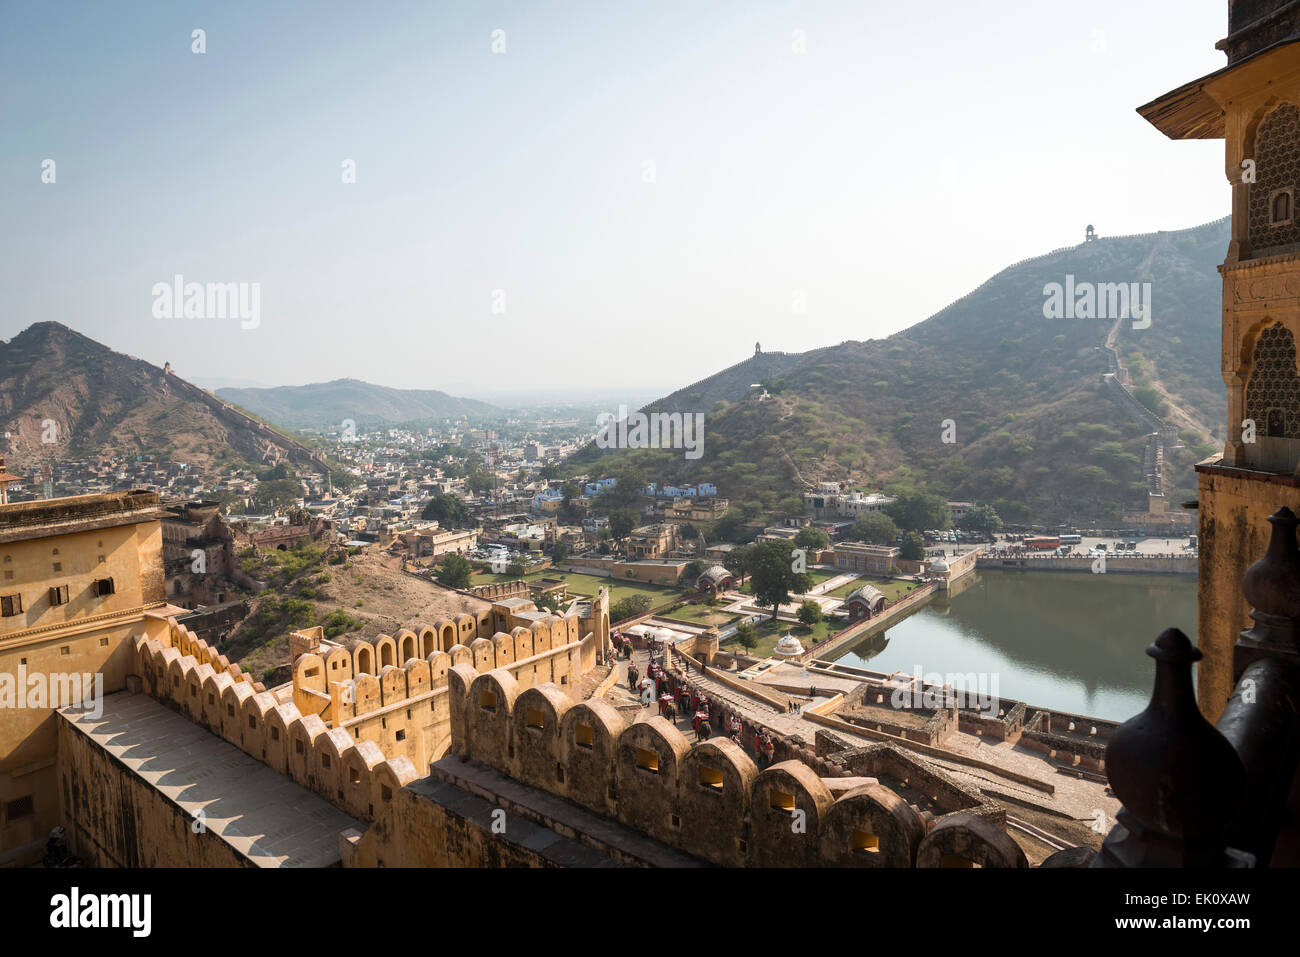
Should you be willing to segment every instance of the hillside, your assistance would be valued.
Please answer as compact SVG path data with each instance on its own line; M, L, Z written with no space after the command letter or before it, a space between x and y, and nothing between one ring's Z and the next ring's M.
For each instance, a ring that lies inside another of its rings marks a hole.
M263 388L225 388L217 390L217 395L280 425L294 429L339 427L344 420L352 420L360 428L411 422L463 418L479 419L498 416L502 411L485 402L451 396L441 391L390 388L352 379L340 379L329 382L287 387Z
M713 480L722 495L770 511L783 498L825 479L878 488L902 476L929 484L950 497L994 503L1004 516L1068 521L1115 516L1146 505L1142 458L1149 426L1117 402L1102 380L1114 362L1106 349L1108 333L1136 391L1183 430L1189 446L1171 457L1172 496L1193 497L1192 463L1210 450L1210 438L1192 425L1221 430L1227 401L1219 374L1220 279L1216 270L1228 242L1227 220L1181 231L1098 239L1010 266L936 315L886 339L852 342L796 355L757 356L667 396L647 409L706 413L704 456L690 462L679 452L584 449L569 461L572 469L616 473L632 467L651 480ZM1146 330L1102 319L1045 319L1044 285L1064 282L1068 273L1078 282L1151 282L1152 322ZM942 442L944 420L953 420L956 442ZM761 401L749 384L766 384L771 397Z
M11 464L30 463L52 453L59 458L91 458L102 454L131 455L148 454L201 469L247 466L261 467L284 459L302 466L322 467L323 459L307 447L169 372L144 361L117 352L56 322L33 324L0 348L0 424L7 433ZM42 442L43 424L47 419L56 422L51 445Z

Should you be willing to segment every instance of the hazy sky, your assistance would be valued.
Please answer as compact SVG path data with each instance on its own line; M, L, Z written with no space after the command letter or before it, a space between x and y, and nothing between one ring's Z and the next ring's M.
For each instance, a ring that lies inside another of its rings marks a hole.
M1226 33L1226 0L992 0L775 2L708 0L409 3L0 2L0 338L40 320L58 320L110 346L197 378L288 385L343 377L478 396L532 386L667 393L764 348L792 351L887 335L925 318L1013 261L1080 241L1088 222L1107 235L1189 227L1228 213L1221 141L1169 142L1135 113L1135 106L1226 63L1212 44ZM196 283L260 283L260 324L245 330L238 319L155 318L153 286L179 274ZM192 30L206 31L206 53L192 53ZM55 160L56 182L42 183L43 160ZM346 159L355 161L356 183L341 182Z

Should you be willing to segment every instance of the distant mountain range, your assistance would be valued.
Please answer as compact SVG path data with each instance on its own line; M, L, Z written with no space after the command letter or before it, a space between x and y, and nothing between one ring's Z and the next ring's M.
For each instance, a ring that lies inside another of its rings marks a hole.
M26 469L51 457L62 459L93 458L105 453L126 456L148 454L202 468L261 467L283 461L307 467L325 468L324 458L305 444L162 368L113 350L57 322L39 322L0 346L0 426L7 435L6 446L10 470Z
M629 469L651 481L714 481L723 495L770 511L782 499L829 479L876 489L899 477L926 483L955 499L995 503L1004 515L1083 520L1145 509L1144 452L1151 426L1102 381L1119 360L1132 375L1132 392L1181 430L1187 447L1171 454L1172 496L1194 497L1193 462L1221 441L1227 400L1219 369L1221 288L1218 270L1230 237L1227 219L1186 230L1099 239L1016 263L923 322L882 340L856 341L799 354L758 354L652 403L645 411L705 412L704 457L689 461L681 451L584 448L568 461L569 470L618 474ZM1152 317L1150 327L1134 330L1132 321L1045 318L1045 286L1070 282L1075 289L1086 283L1150 283ZM937 269L960 250L928 251Z
M436 390L397 389L345 378L324 383L270 388L223 388L216 390L217 395L280 425L293 429L316 429L339 428L345 420L351 420L360 428L416 422L454 420L466 417L475 420L500 416L503 410L486 402L455 397Z

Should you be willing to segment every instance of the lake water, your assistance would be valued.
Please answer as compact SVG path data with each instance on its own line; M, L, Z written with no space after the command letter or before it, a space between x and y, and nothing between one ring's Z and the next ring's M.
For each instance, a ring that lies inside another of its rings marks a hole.
M1125 720L1146 707L1152 687L1154 662L1143 651L1165 627L1177 627L1196 640L1196 579L1179 576L982 571L959 583L956 595L938 597L918 612L884 632L844 651L838 659L842 663L884 672L902 671L927 674L983 674L996 681L996 695L1036 705L1116 721Z

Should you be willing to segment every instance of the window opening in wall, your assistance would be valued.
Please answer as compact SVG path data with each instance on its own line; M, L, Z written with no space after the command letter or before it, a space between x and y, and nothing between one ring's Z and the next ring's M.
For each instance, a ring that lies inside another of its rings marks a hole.
M657 774L659 769L659 757L657 751L641 748L636 748L636 767L640 769L646 770Z
M480 694L480 708L486 711L495 712L496 708L496 696L494 692L489 690L483 690Z
M23 608L21 594L14 594L0 597L0 617L11 617L22 613Z
M538 730L544 730L544 718L542 710L529 708L526 713L526 727Z
M591 727L579 723L575 725L575 741L578 746L590 750L594 748L594 733Z
M404 729L400 729L396 731L395 738L396 742L401 742L405 740L406 736L406 733Z
M5 823L10 823L18 819L34 814L34 805L32 796L28 795L5 803L4 807L5 815Z
M945 854L942 858L941 866L945 868L979 868L982 866L977 863L961 856L952 854Z
M69 591L68 587L65 583L64 585L52 586L49 589L49 601L52 606L59 606L67 603L69 599Z
M852 832L851 844L853 852L870 853L879 853L879 837L868 830L856 830Z
M772 809L793 812L796 808L795 798L793 794L773 789L770 796L770 805Z
M713 790L721 791L723 789L724 777L721 770L702 765L699 768L699 784L703 787Z

